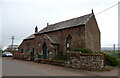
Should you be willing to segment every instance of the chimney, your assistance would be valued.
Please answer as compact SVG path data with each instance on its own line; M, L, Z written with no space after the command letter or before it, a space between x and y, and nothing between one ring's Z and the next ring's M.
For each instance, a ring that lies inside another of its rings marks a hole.
M47 26L49 26L49 23L47 23Z
M35 33L38 32L38 27L36 25L35 29Z
M92 10L92 14L94 14L93 8Z

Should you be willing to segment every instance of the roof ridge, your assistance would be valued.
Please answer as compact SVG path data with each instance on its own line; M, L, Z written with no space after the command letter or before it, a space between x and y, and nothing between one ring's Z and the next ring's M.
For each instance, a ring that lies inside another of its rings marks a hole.
M89 19L89 17L90 19L93 14L94 13L92 13L84 15L74 18L70 19L64 21L58 22L54 24L49 24L51 25L47 26L41 30L37 33L34 34L40 34L44 33L58 30L62 29L69 28L82 25L85 25Z
M52 26L50 25L58 24L62 22L66 22L67 21L72 20L83 17L88 15L92 15L94 13L89 13L91 14L88 14L77 17L66 20L62 21L52 24L51 24L48 26L46 27Z

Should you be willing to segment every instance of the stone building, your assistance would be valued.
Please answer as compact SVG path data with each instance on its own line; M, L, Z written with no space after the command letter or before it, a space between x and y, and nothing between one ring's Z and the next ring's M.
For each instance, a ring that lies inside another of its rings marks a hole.
M35 55L43 55L43 58L46 59L51 59L58 56L62 56L64 53L72 51L78 48L84 48L91 49L93 51L99 51L100 49L100 31L94 14L92 10L92 13L82 16L68 20L60 22L53 24L47 24L47 26L43 29L38 32L38 28L36 26L35 30L35 33L24 39L22 43L20 44L19 49L22 53L29 53L32 59L33 58L34 60Z

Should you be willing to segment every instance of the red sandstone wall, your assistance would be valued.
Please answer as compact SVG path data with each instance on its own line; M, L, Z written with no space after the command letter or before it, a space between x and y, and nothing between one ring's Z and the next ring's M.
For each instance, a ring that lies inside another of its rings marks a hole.
M35 41L34 39L29 39L31 40L22 40L24 41L20 44L19 49L20 52L23 48L23 52L26 52L26 44L29 43L29 51L30 51L36 46L34 46L36 42Z
M92 16L89 20L86 25L86 37L85 35L86 39L86 48L88 48L94 51L99 51L100 49L101 44L100 41L101 41L100 38L100 31L97 24L96 20L94 16Z

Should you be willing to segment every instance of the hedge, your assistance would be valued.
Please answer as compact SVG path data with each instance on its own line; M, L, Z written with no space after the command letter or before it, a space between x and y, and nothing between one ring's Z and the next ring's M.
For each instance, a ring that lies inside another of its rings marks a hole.
M117 57L113 56L109 54L105 54L106 61L106 65L113 66L120 66L120 59Z

